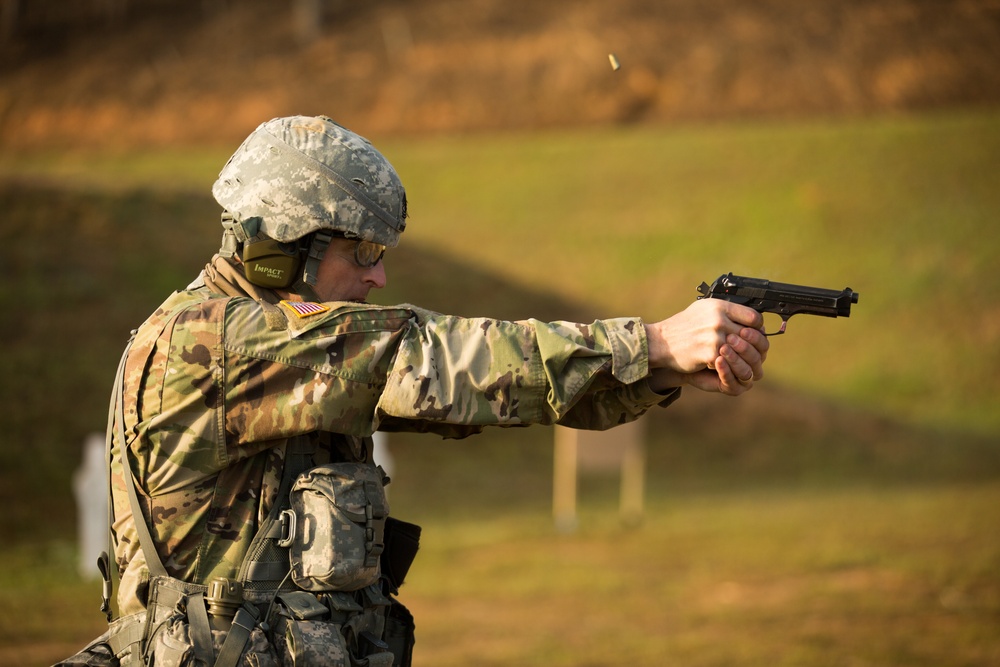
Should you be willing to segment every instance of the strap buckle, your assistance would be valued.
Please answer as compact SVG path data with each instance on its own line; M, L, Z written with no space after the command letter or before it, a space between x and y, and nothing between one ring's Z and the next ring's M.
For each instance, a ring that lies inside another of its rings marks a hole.
M281 536L276 543L278 547L286 548L291 546L296 535L297 519L295 512L290 509L285 509L280 512L279 517L281 528Z

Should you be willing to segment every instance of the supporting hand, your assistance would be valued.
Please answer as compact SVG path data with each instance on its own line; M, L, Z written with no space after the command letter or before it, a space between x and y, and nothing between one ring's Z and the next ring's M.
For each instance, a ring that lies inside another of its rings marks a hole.
M646 326L653 387L659 390L686 384L705 391L713 391L736 396L750 389L754 382L763 378L763 363L770 343L762 331L763 319L760 313L748 307L717 299L697 300L683 311L665 320Z

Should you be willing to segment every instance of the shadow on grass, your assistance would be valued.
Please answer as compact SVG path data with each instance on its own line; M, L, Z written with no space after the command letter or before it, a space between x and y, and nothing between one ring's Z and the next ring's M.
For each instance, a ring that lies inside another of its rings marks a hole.
M216 249L221 235L218 206L211 198L146 191L114 193L67 189L22 182L0 183L0 259L7 273L7 287L0 294L0 343L7 353L0 358L6 447L0 448L0 502L10 509L0 517L0 528L17 540L63 536L73 529L70 476L80 460L80 446L87 434L104 429L110 380L128 331L139 324L172 290L187 284ZM994 442L961 434L918 431L861 410L818 401L765 383L741 400L689 394L671 410L657 411L648 420L650 471L694 486L714 480L828 480L862 478L934 481L996 476L1000 470L1000 450ZM543 287L528 289L492 272L406 241L387 256L390 286L375 299L382 302L409 302L443 312L517 319L529 317L589 321L599 315L591 305L566 301ZM425 457L436 458L457 472L467 465L549 468L548 447L552 433L538 428L501 430L455 444L424 437L398 436L401 445L414 438ZM485 493L489 486L468 490ZM430 456L436 446L442 455Z
M72 566L76 516L69 485L86 434L103 429L111 378L125 338L171 290L186 285L219 245L218 207L211 199L141 191L109 194L10 182L0 184L0 261L6 269L6 289L0 292L0 332L4 441L0 454L0 528L8 538L0 570L15 573L4 588L3 609L23 609L24 596L35 596L37 613L5 617L0 626L18 629L0 637L0 657L11 664L45 664L66 655L99 631L104 622L95 609L99 585L79 581ZM740 400L690 393L673 407L647 416L648 494L653 502L681 494L731 494L764 487L805 487L964 483L1000 477L1000 449L996 442L959 433L918 430L857 408L833 404L765 383ZM443 441L427 435L394 434L391 440L400 473L389 492L402 518L435 522L515 513L545 514L551 500L552 430L541 427L495 430L462 441ZM454 257L405 243L387 257L390 284L380 301L416 303L427 308L463 315L588 321L599 315L590 305L569 302L542 288L529 289ZM616 490L612 480L581 480L581 489L613 504ZM53 618L64 620L54 638L49 631Z

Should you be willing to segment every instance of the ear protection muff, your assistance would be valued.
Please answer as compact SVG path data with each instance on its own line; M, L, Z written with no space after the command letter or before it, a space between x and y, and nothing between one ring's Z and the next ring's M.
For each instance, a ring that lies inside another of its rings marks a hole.
M283 243L267 238L259 240L249 240L244 243L242 258L246 277L253 284L267 288L288 288L299 278L302 261L302 257L297 243Z

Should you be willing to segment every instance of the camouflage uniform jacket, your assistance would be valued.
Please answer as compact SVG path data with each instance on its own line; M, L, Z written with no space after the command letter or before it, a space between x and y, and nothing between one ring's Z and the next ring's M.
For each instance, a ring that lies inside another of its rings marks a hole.
M655 394L648 386L647 342L639 319L600 320L589 325L527 321L514 322L446 316L409 306L383 307L351 303L330 303L330 310L302 318L283 305L261 304L251 298L216 294L204 286L174 293L138 330L127 360L124 379L124 423L131 466L142 507L167 572L185 581L203 583L217 576L233 577L260 522L274 503L287 439L305 435L322 444L313 461L365 459L373 431L428 431L459 438L491 425L559 424L601 430L636 418L653 405L670 403L679 393ZM121 615L144 608L149 574L137 540L115 441L112 462L115 550L122 581L118 596Z

